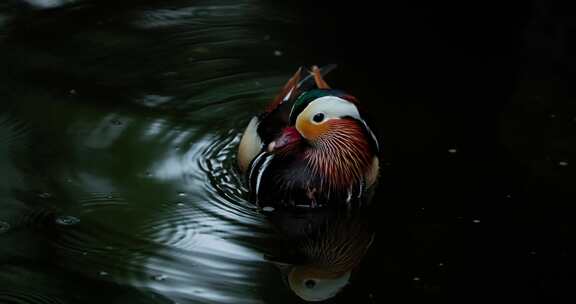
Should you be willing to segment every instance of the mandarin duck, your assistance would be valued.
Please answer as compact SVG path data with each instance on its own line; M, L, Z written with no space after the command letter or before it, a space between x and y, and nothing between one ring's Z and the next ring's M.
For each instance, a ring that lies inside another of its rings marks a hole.
M340 90L331 89L322 77L336 66L331 65L320 69L315 66L307 73L301 68L291 77L277 96L262 113L252 118L241 137L237 157L240 170L246 174L252 200L259 206L309 207L314 208L323 206L348 205L355 201L362 202L367 192L376 182L379 170L379 142L362 115L361 107L356 98Z

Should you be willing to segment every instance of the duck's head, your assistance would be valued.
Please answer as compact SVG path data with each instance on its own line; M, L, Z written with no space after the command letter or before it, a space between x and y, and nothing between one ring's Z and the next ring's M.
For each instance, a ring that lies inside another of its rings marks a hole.
M328 270L312 266L296 266L289 270L288 277L287 277L289 286L297 296L309 302L323 301L333 297L348 285L351 275L351 271L347 271L342 273L334 273Z
M279 154L302 153L309 163L310 168L320 176L330 177L329 187L347 187L359 179L368 178L368 184L372 183L375 178L377 167L378 142L372 131L361 115L356 98L341 91L327 88L305 91L297 99L292 107L289 118L289 127L285 128L279 136L268 145L268 152Z

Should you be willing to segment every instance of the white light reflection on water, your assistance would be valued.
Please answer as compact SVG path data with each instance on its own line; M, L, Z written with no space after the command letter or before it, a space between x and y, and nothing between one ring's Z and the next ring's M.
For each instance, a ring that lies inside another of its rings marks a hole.
M33 6L37 8L44 9L54 8L75 2L77 1L75 0L25 0L25 2L26 2Z
M198 191L198 183L201 183L204 179L196 161L204 150L211 144L210 137L203 137L195 142L190 148L190 149L183 154L178 151L167 151L167 154L157 163L153 165L152 174L159 179L166 181L180 181L186 177L189 182L182 184L186 188L180 190L185 191ZM187 130L182 136L177 138L178 140L183 142L185 138L189 137L192 130Z
M203 5L199 3L194 6L177 8L178 9L167 8L163 9L145 10L140 14L134 18L133 24L141 28L155 28L166 27L185 24L196 23L202 24L202 21L211 20L209 21L219 20L223 22L230 22L230 18L234 18L245 17L251 15L257 15L263 12L259 5L259 1L253 0L245 0L240 3L236 3L230 0L230 4L212 5Z

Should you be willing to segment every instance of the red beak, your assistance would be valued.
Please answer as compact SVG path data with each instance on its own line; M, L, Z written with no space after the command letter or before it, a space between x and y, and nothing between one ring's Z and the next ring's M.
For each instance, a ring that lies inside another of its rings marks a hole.
M293 127L286 127L282 132L280 136L273 141L268 145L268 152L271 152L283 149L283 148L291 145L301 140L302 138L299 132Z

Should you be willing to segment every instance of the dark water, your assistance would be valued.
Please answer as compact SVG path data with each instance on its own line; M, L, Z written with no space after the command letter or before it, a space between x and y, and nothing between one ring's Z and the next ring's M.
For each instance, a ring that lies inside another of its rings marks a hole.
M356 260L347 284L330 303L370 303L490 299L503 295L516 299L541 294L560 297L576 284L574 253L574 183L576 110L573 87L574 41L568 34L575 25L561 8L541 3L473 6L391 4L381 9L324 2L316 8L305 2L250 0L230 1L151 1L11 0L0 5L0 303L301 303L287 274L310 270L304 257L311 258L317 243L346 244ZM372 207L348 219L315 214L314 236L305 238L298 218L269 217L246 200L246 188L234 162L240 134L252 115L261 110L298 65L336 63L340 66L327 80L357 96L369 109L383 143L381 182Z

